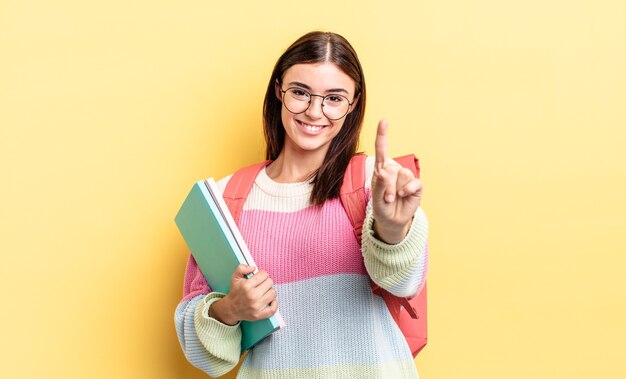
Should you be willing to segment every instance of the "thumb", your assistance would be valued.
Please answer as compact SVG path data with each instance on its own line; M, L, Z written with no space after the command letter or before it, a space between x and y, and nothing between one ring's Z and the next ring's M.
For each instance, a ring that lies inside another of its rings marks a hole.
M249 266L245 264L242 264L238 265L233 274L233 277L237 278L246 277L250 274L251 274L257 269L253 266Z

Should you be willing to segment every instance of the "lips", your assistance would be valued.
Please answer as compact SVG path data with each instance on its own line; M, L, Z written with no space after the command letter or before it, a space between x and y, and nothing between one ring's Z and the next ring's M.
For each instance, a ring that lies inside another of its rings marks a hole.
M327 125L316 125L308 124L298 120L296 120L297 123L303 131L308 134L314 135L319 133Z

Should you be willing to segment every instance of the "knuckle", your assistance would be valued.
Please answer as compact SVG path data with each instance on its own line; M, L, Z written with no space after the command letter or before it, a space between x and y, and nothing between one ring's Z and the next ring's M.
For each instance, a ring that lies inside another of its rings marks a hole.
M393 159L392 158L388 158L386 161L386 168L387 168L391 171L396 173L402 169L404 167L399 164Z

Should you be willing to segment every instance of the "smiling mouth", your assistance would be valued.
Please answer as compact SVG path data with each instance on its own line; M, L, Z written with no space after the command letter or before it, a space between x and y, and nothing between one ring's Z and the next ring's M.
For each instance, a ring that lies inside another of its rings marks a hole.
M305 129L312 132L316 132L321 130L321 129L325 127L325 125L313 125L305 123L301 121L297 120L298 123Z

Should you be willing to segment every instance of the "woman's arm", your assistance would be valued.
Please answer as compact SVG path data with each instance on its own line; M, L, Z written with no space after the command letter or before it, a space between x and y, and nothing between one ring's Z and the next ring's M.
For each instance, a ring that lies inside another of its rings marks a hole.
M194 261L191 257L185 282L191 282L191 286L185 286L185 296L177 308L175 318L179 341L187 359L195 366L212 376L220 376L233 369L238 362L241 354L241 344L242 334L240 326L240 320L258 320L267 318L277 312L276 292L273 287L273 282L265 270L260 270L248 280L245 276L255 271L254 267L240 264L232 274L229 295L212 291L211 293L199 270L193 268ZM205 292L190 298L188 291ZM186 280L191 273L197 273L198 277L191 280Z
M388 244L377 237L374 228L374 219L371 208L371 202L369 202L365 220L362 231L362 252L366 268L373 281L381 287L397 296L408 297L417 294L421 289L425 281L428 269L428 249L427 245L428 229L428 222L425 214L421 208L417 210L406 236L398 244Z
M220 299L224 294L213 292L207 295L199 295L189 300L182 301L176 309L175 316L176 329L179 341L187 360L193 365L213 377L221 376L230 371L237 365L241 354L241 331L239 323L231 326L222 323L208 316L209 309L212 303Z
M403 168L386 155L386 122L380 121L376 142L376 157L368 157L366 161L366 195L368 202L362 237L362 250L367 270L374 282L397 296L413 296L420 290L425 280L428 266L428 253L427 246L428 222L424 213L420 207L422 191L421 182L408 170Z
M183 300L178 305L175 312L175 326L180 345L186 357L191 364L214 377L220 376L232 370L238 363L241 353L241 330L239 324L227 325L209 316L209 311L213 303L223 298L224 294L211 291L192 257L190 257L187 266L183 290L184 294Z

